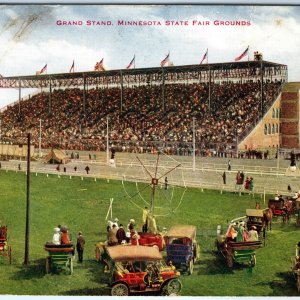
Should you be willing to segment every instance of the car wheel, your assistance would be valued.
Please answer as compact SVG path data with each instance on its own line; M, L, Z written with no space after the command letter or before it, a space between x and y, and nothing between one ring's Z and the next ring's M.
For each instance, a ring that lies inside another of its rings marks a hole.
M179 294L182 288L182 284L180 280L178 279L172 279L167 283L165 291L167 295L175 295Z
M117 283L119 284L114 285L111 290L111 295L114 296L128 296L129 294L129 290L126 284L121 283Z

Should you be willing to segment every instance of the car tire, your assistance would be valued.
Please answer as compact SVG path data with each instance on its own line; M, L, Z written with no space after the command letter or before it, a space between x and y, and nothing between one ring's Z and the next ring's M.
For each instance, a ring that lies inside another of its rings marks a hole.
M127 285L123 283L118 283L114 285L111 290L111 295L114 296L128 296L129 294L129 290Z
M164 290L166 295L178 295L180 292L182 288L182 284L180 280L176 278L172 279L166 284L166 285Z

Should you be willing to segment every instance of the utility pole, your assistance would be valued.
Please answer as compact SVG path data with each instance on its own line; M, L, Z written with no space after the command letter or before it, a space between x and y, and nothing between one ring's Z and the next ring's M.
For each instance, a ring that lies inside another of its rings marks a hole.
M29 234L30 214L30 142L31 138L30 133L28 133L27 138L27 148L28 146L27 153L27 188L26 215L26 221L25 240L25 245L24 264L25 266L29 265Z

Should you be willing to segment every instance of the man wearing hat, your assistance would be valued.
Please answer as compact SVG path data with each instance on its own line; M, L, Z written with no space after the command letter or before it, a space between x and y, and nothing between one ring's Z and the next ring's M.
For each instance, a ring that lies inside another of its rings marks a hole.
M83 260L83 255L85 243L85 239L83 238L81 230L80 232L79 230L78 235L76 246L77 251L78 255L78 262L80 262L80 264Z

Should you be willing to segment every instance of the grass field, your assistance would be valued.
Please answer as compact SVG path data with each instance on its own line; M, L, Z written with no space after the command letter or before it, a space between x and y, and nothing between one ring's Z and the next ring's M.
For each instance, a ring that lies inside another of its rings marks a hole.
M103 268L94 258L94 250L96 242L105 240L106 223L105 218L109 205L109 199L114 197L113 218L118 217L121 223L126 224L130 218L134 218L141 227L141 211L139 207L143 207L149 198L150 192L146 186L140 186L138 191L134 183L124 183L125 191L121 182L101 180L95 181L91 178L69 177L46 176L46 174L31 175L30 238L30 266L23 267L24 255L25 215L26 201L26 175L22 173L0 171L0 220L9 226L9 242L13 248L13 265L9 265L5 257L0 257L0 294L31 295L109 295ZM157 222L160 227L169 227L174 224L195 224L198 229L198 239L201 249L201 256L191 276L182 276L183 289L181 294L187 296L297 296L295 281L290 271L290 260L295 252L295 246L299 240L299 229L295 227L294 222L289 225L283 225L275 218L272 231L268 235L265 247L257 250L257 265L252 271L246 267L237 266L233 269L228 268L224 259L216 255L214 246L217 224L225 225L228 220L245 215L245 208L254 208L256 202L263 204L261 199L246 195L240 196L229 193L221 194L215 191L203 191L190 188L186 190L181 205L177 208L184 190L180 188L165 190L159 188L156 197L157 213L165 216L158 217ZM73 275L61 274L45 274L45 258L47 254L43 248L45 242L51 240L53 229L59 224L68 226L74 239L78 231L82 230L87 243L84 255L84 264L75 263ZM126 192L130 195L138 194L131 199L126 196Z

